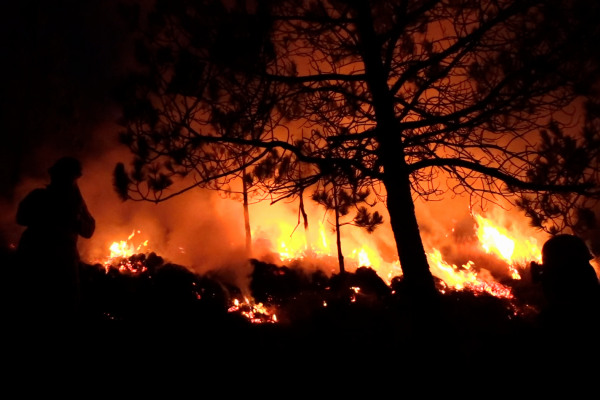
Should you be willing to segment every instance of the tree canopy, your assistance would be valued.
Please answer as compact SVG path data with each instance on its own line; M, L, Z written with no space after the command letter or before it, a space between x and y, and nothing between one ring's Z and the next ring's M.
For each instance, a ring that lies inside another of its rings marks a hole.
M600 136L590 117L582 135L568 131L575 124L563 114L578 99L585 99L592 110L598 68L588 48L598 40L598 27L586 20L599 9L579 1L543 0L321 0L239 1L232 7L215 0L159 1L143 27L135 50L140 69L129 77L121 92L124 106L122 139L136 155L131 172L118 165L114 183L123 197L160 202L194 187L227 185L247 168L249 178L274 200L293 197L325 177L337 176L346 188L358 193L367 189L387 206L405 279L426 292L433 286L412 202L417 198L429 199L449 192L491 202L503 197L523 208L537 226L556 231L575 223L599 197L599 167Z

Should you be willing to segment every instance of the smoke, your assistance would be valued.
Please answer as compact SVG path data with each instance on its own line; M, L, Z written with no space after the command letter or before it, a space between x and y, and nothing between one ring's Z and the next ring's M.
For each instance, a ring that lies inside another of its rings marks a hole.
M200 272L226 265L246 267L239 231L243 232L241 204L222 201L212 192L195 191L162 204L120 202L112 188L112 172L117 162L131 160L131 155L117 142L119 107L111 99L111 89L133 64L133 41L117 11L119 0L92 0L84 2L72 0L59 0L33 9L26 4L12 2L5 15L10 17L0 25L5 38L11 38L5 49L4 75L10 78L3 80L3 102L0 110L3 114L3 144L0 148L0 246L16 245L24 228L15 224L17 205L31 190L48 184L47 169L59 158L67 155L79 158L83 163L84 174L79 183L83 195L97 223L97 230L91 240L80 240L80 252L84 261L91 262L104 259L112 242L126 239L134 231L140 231L134 239L148 239L150 249L172 261Z
M132 66L133 40L117 11L119 0L91 1L60 0L31 9L27 4L11 3L5 15L10 17L0 25L5 38L11 38L5 49L4 75L11 78L3 81L3 100L4 142L0 149L0 242L4 245L16 245L24 228L16 225L15 216L19 201L32 190L48 183L47 169L59 158L67 155L79 158L84 166L84 175L79 182L82 192L97 223L97 232L90 241L81 240L80 248L83 259L89 262L106 257L111 242L125 239L135 230L140 232L136 237L149 239L150 248L176 262L200 270L232 261L222 259L224 253L230 258L240 257L238 230L240 226L241 206L233 202L218 202L214 193L197 191L158 205L146 203L121 203L112 189L111 174L116 162L131 160L131 155L117 143L118 125L114 122L120 117L120 108L111 99L110 93L116 82ZM142 5L147 6L151 3L144 1Z
M120 112L110 100L110 91L116 78L125 71L130 62L130 41L123 23L117 14L117 0L99 1L58 0L40 4L33 8L26 2L7 2L0 30L4 39L3 54L6 61L1 67L3 72L1 113L3 124L3 142L0 148L0 197L9 202L19 195L16 191L26 180L45 180L47 164L66 154L82 158L103 151L99 146L99 137L91 133L107 122L117 118Z
M241 285L250 273L244 246L243 210L240 203L221 199L214 192L198 189L159 204L144 202L122 202L112 187L112 170L117 162L131 159L127 149L115 145L108 151L82 159L83 174L78 183L89 210L96 221L96 232L90 240L79 239L79 248L82 260L88 263L103 262L110 253L109 248L114 241L126 240L134 231L135 235L131 240L136 246L148 240L148 246L139 251L153 251L170 261L187 267L195 272L202 273L221 269L220 275L229 275L232 283ZM50 180L46 179L24 179L15 189L14 201L3 200L0 204L1 215L0 228L5 242L16 245L24 228L16 225L15 216L19 201L31 190L45 186ZM40 167L46 170L55 160L57 154L47 153ZM91 133L98 136L116 137L115 126L112 130L104 128Z

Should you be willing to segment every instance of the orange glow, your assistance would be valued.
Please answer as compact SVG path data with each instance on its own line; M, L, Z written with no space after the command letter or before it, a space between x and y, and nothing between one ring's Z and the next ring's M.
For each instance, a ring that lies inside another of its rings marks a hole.
M516 269L516 265L525 265L532 261L542 262L541 252L537 244L537 240L532 237L527 237L515 229L510 231L490 219L487 219L475 213L473 213L477 226L477 236L482 247L488 254L493 254L502 259L508 264L512 279L522 279Z
M376 250L372 249L367 246L363 246L363 247L359 249L355 249L346 257L357 262L357 267L370 267L376 270L381 266L382 262L380 258L379 254Z
M128 257L132 255L134 250L133 246L127 241L122 241L118 242L114 242L110 247L110 259L122 257Z
M277 323L278 321L276 314L275 314L270 311L261 303L255 304L257 303L252 302L246 297L244 297L244 302L240 302L238 299L234 299L232 305L228 308L228 312L233 313L238 312L252 323Z
M283 215L264 215L264 226L257 226L253 231L253 239L266 241L282 262L307 259L319 265L327 271L337 272L337 254L334 233L327 228L328 221L318 221L318 228L311 235L292 219L292 223L287 223L290 219ZM515 228L515 224L501 224L502 216L494 218L486 217L473 213L478 244L486 253L505 262L508 267L508 274L514 279L520 279L517 267L524 265L531 261L541 261L541 253L535 237L525 234L526 229ZM448 290L471 290L475 292L485 292L499 297L512 298L511 289L495 281L489 273L482 273L480 268L486 265L479 261L477 266L470 261L460 267L453 265L444 259L440 251L430 246L427 255L432 274L444 282L444 288L440 289L443 294ZM360 267L371 267L389 285L393 277L402 275L401 266L397 258L390 260L389 248L385 259L379 248L378 242L373 239L376 235L369 235L358 229L345 228L346 236L342 236L342 248L346 244L351 251L344 251L347 271L352 272ZM140 273L146 268L140 263L131 262L127 259L136 253L147 252L148 240L133 243L139 236L140 231L134 230L125 240L115 241L109 247L110 255L102 263L108 272L112 266L123 272ZM257 304L245 297L244 302L234 299L230 308L231 312L237 311L253 322L276 322L275 315L262 304ZM350 301L355 301L360 289L353 287L354 294ZM327 303L323 301L323 306L327 308ZM266 246L267 251L272 249Z
M142 247L148 247L148 240L146 240L135 247L131 241L137 232L133 230L132 234L128 236L127 240L124 240L112 243L109 248L110 254L103 262L106 273L110 270L111 266L115 266L119 271L124 272L128 271L134 273L144 272L148 269L140 263L133 263L127 259L137 253L139 253ZM137 233L141 233L139 230Z
M280 243L278 252L281 260L284 261L296 259L303 259L311 254L328 255L327 245L326 240L321 248L318 241L316 247L311 244L310 249L307 243L307 239L304 234L295 227L280 220L277 227L278 235L276 239L276 243Z
M432 253L427 254L428 261L433 275L441 279L445 284L457 290L462 290L467 288L475 292L481 293L485 292L497 297L513 298L510 288L496 282L487 280L480 279L477 273L473 269L474 263L470 261L460 269L455 265L451 265L442 259L440 251L434 248Z
M600 280L600 263L598 260L598 258L595 258L597 259L591 261L591 265L592 265L596 273Z
M253 232L255 239L264 239L273 244L274 250L282 262L307 259L316 260L328 271L337 272L337 255L334 234L326 229L327 222L319 221L314 237L307 237L301 226L284 222L290 220L297 224L296 218L278 214L264 213L261 222L269 228L261 227ZM521 279L516 267L529 261L540 259L540 252L535 238L503 228L501 224L473 213L476 224L476 231L480 246L487 253L507 262L508 274L514 279ZM358 229L345 228L342 232L342 246L344 250L347 246L353 250L344 253L346 271L352 272L359 267L371 267L389 285L394 277L402 275L401 266L398 260L385 260L373 239L377 234L369 235ZM510 289L494 281L490 274L478 275L479 269L471 262L459 268L442 259L441 253L431 246L428 257L432 274L446 283L449 288L460 290L468 288L477 292L487 292L500 297L511 297ZM344 236L345 231L348 236Z
M322 239L322 243L323 249L328 249L328 245L325 234L325 229L323 224L320 220L319 223L320 227L319 232L320 234Z

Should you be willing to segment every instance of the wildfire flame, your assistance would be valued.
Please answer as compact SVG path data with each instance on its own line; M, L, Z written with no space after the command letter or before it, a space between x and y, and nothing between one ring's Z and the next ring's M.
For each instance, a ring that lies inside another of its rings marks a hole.
M522 279L516 267L526 264L531 261L541 262L541 252L534 237L530 237L515 229L510 230L502 226L498 221L473 213L477 238L481 247L486 253L493 255L506 262L511 279ZM437 249L433 248L427 255L433 275L444 281L447 286L456 290L468 289L477 292L486 292L499 297L512 297L509 288L497 282L488 274L484 277L477 273L473 262L469 262L460 268L443 260L441 253ZM309 257L335 257L335 249L330 246L324 224L320 221L318 240L311 241L303 235L287 236L290 232L294 232L294 227L279 223L280 234L276 242L280 243L279 258L283 261L287 261ZM355 267L371 267L389 284L393 276L402 275L399 261L390 263L383 260L378 250L365 244L345 255L345 260L350 263L350 270Z
M294 232L295 228L282 222L279 227L280 235L275 242L280 243L279 256L282 261L287 261L297 259L303 259L307 257L314 257L331 256L330 250L325 231L325 226L320 220L319 225L319 240L309 245L306 236L298 234L294 235L289 235L289 232Z
M476 234L480 245L486 253L494 255L507 263L511 278L517 280L522 278L516 268L519 265L525 265L531 261L541 262L541 253L535 238L526 236L516 230L510 231L497 222L477 214L473 213L476 224ZM512 298L511 289L492 280L488 277L482 279L474 269L474 263L471 261L459 268L444 261L440 252L434 248L432 252L427 254L428 259L433 275L443 280L445 284L458 290L466 288L476 292L486 292L498 297Z
M521 279L516 267L531 261L541 262L541 253L535 238L526 236L520 231L508 229L492 219L473 213L479 246L487 253L495 256L507 263L512 279ZM477 271L474 263L470 261L460 267L447 262L435 247L427 255L432 274L443 281L444 287L456 290L470 290L477 293L488 293L494 296L508 298L513 298L510 288L494 281L490 274L483 274ZM275 242L279 243L278 254L282 262L310 257L323 259L330 256L330 264L335 260L335 246L330 245L324 222L319 222L318 236L313 240L304 234L289 235L297 228L284 222L278 222L278 233ZM368 267L372 268L389 284L393 276L402 275L399 261L390 262L384 261L378 250L364 243L345 255L349 268ZM132 240L140 231L133 230L126 240L114 241L109 248L110 254L103 263L107 272L112 267L117 267L120 271L136 273L145 271L146 267L131 262L127 259L138 252L143 248L148 246L148 239L135 246ZM261 303L256 304L245 298L243 303L236 299L229 308L229 312L238 312L254 323L277 322L277 317ZM359 288L352 288L357 295ZM328 306L324 301L323 306Z
M456 290L469 289L477 293L488 293L496 297L513 298L510 288L496 282L482 279L479 278L477 273L473 269L474 264L471 260L460 269L455 265L451 265L442 259L440 251L434 248L432 253L427 254L429 264L433 275L441 279L446 285L451 287Z
M519 264L524 265L531 261L542 262L542 257L536 239L531 237L525 237L516 232L511 233L505 228L475 213L473 213L477 226L477 236L483 248L487 253L494 254L500 258L507 262L513 279L522 279L515 267Z
M140 273L148 270L141 262L132 262L128 259L133 255L138 254L142 248L148 246L148 239L141 243L137 247L131 242L135 235L142 232L134 230L126 240L113 242L109 248L111 254L103 262L105 270L108 273L111 268L116 267L121 272ZM276 314L271 312L261 303L256 304L245 296L244 303L235 298L227 312L238 312L246 318L252 323L274 323L278 322ZM195 293L199 301L202 295ZM183 253L183 248L179 248Z
M135 254L139 253L142 248L148 246L148 240L146 240L135 247L131 241L136 233L135 228L132 233L128 236L127 240L124 240L113 242L109 248L111 254L104 260L103 264L107 273L111 267L116 265L120 272L128 271L133 273L144 272L147 270L145 266L136 263L132 263L127 259ZM137 234L141 233L138 229Z

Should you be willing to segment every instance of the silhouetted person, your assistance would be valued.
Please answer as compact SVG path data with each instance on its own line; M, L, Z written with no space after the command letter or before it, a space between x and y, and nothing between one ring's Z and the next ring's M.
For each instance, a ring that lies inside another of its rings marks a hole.
M581 238L570 235L557 235L547 241L542 248L542 254L543 264L531 263L532 278L534 282L541 282L544 293L548 303L548 308L543 313L543 322L547 327L561 331L575 331L596 325L600 311L600 286L595 272L589 261L594 258Z
M80 161L70 157L65 157L58 160L48 171L51 178L50 184L45 189L35 189L24 198L19 205L16 222L27 227L21 238L17 251L18 260L26 278L24 288L27 293L22 293L34 318L39 317L46 317L57 320L72 319L75 315L80 300L79 285L79 254L77 248L78 235L89 239L95 231L95 221L90 214L78 188L77 180L82 174Z

